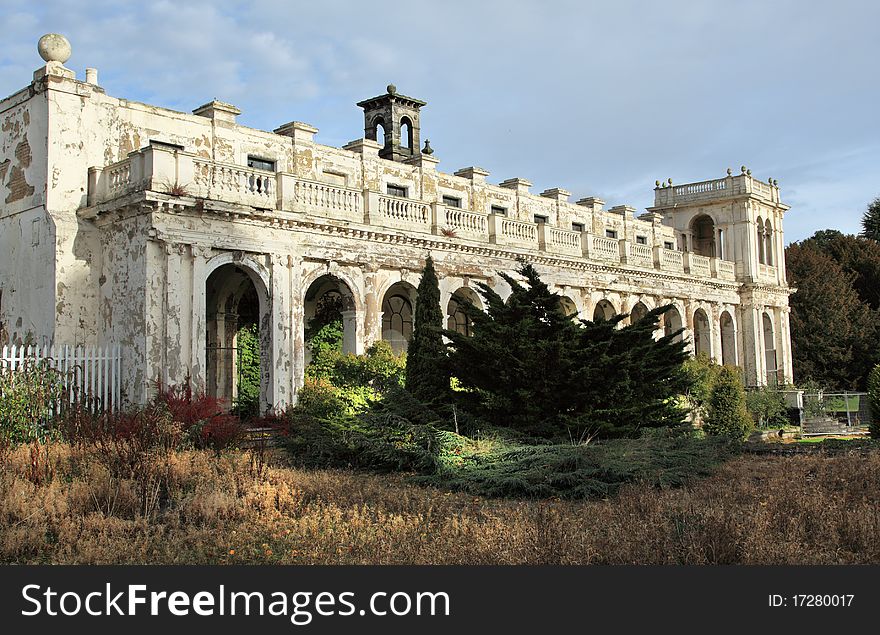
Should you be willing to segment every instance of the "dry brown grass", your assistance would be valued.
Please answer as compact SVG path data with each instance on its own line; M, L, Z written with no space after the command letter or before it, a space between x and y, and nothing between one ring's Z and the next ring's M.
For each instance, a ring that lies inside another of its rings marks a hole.
M404 478L335 471L302 471L275 463L261 471L246 452L217 457L205 451L178 452L156 457L164 485L114 477L95 454L58 444L42 448L36 466L30 447L13 449L0 470L0 561L24 563L238 563L405 564L532 564L879 563L880 555L880 453L858 456L741 457L726 464L716 475L681 489L660 491L628 486L613 500L590 502L488 500L409 485Z

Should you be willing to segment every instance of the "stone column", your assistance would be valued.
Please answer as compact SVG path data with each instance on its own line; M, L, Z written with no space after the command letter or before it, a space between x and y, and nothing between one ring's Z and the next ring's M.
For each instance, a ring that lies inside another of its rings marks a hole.
M292 264L292 257L286 254L274 254L270 257L271 277L269 320L267 331L271 333L271 342L270 346L272 353L271 368L266 367L264 372L268 371L271 379L265 398L266 405L278 411L282 411L294 401L294 383L293 370L295 365L291 352L291 344L293 337L293 331L291 298L292 278L291 274Z
M190 363L190 373L193 391L198 393L206 390L206 348L207 344L206 333L206 284L209 273L207 263L210 257L211 249L204 246L192 245L192 309Z
M381 301L378 296L377 287L378 283L376 270L365 272L365 294L364 345L365 349L381 339Z
M359 354L358 348L357 329L357 312L353 310L342 311L343 331L343 354L351 354L355 355Z
M721 313L720 306L714 303L707 315L709 319L710 337L712 344L712 351L711 355L713 360L718 364L723 364L723 359L720 317Z

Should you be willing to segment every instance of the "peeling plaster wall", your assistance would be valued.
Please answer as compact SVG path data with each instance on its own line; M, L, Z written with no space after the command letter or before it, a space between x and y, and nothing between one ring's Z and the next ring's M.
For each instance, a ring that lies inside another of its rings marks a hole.
M2 297L0 304L0 344L31 342L40 345L52 344L54 334L54 294L55 276L53 244L56 228L52 217L46 213L47 158L46 154L47 118L46 94L28 88L0 101L0 290Z

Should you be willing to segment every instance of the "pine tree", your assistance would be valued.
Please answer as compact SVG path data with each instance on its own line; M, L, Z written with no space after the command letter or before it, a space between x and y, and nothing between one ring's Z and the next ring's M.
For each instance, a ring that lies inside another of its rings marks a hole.
M415 310L413 335L407 351L405 386L407 390L420 400L429 402L444 398L449 392L450 380L446 357L446 350L443 340L443 318L440 306L440 291L433 260L429 254L424 267L418 289L418 298Z
M862 222L863 229L862 236L880 243L880 198L877 198L869 205L863 217Z
M634 325L616 329L623 316L597 322L572 320L561 307L559 294L552 293L531 264L523 264L518 270L526 284L506 274L499 274L512 289L506 303L490 286L477 284L488 308L485 312L467 302L463 307L474 327L470 337L451 331L444 332L450 341L450 367L461 386L472 390L464 395L478 398L479 413L498 425L517 428L531 435L565 437L572 429L608 436L634 436L641 427L670 425L681 422L682 414L670 397L684 392L687 384L680 367L687 354L682 343L672 342L678 332L654 341L654 334L661 314L670 307L655 309Z

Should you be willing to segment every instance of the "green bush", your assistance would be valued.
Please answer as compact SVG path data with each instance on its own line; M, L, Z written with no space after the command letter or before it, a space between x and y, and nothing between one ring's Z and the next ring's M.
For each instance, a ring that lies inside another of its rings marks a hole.
M688 388L685 394L690 409L701 418L705 417L713 385L720 371L721 366L713 362L706 353L701 353L683 362L683 370L688 382Z
M709 435L723 436L736 439L743 439L753 426L753 422L747 411L745 393L742 383L739 369L728 366L723 366L718 373L710 393L706 419L704 423L704 429Z
M873 368L868 377L868 396L871 412L872 420L869 428L870 434L873 439L880 439L880 363Z
M53 368L48 360L26 360L24 365L14 371L0 367L0 436L12 443L24 443L44 437L51 429L51 422L56 404L65 392L62 374Z
M259 331L256 324L243 327L239 330L236 337L238 356L237 362L239 371L238 384L238 393L234 408L234 412L241 418L247 420L259 415L260 384L261 386L260 375L261 369Z
M760 427L782 427L789 424L788 412L783 393L776 388L768 386L749 390L746 394L746 403L747 409L755 422Z
M651 487L668 488L680 486L693 477L710 474L717 465L738 451L738 445L723 437L701 440L690 435L672 434L665 430L650 430L638 439L611 439L584 445L561 444L521 445L501 437L478 440L466 439L448 432L440 433L439 470L434 474L415 478L420 483L489 497L587 499L604 498L616 494L621 486L628 483L641 483Z

